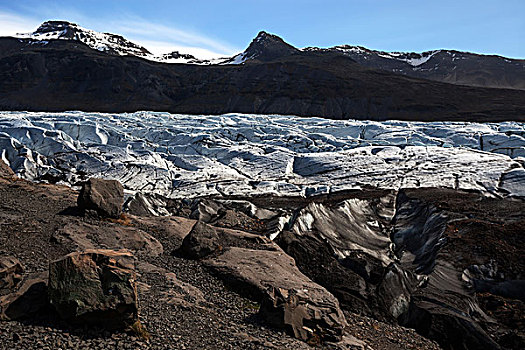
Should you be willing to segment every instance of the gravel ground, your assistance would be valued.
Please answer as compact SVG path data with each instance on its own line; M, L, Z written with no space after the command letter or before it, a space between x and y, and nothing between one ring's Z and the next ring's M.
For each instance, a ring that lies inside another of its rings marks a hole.
M52 311L44 312L24 321L0 321L0 349L311 349L310 345L289 336L282 331L267 327L257 315L258 304L231 289L198 262L181 258L172 253L181 245L182 238L162 228L145 225L135 222L133 225L154 236L163 246L163 253L156 257L140 251L136 253L139 288L140 314L141 321L151 335L148 341L131 332L108 332L101 329L80 327L63 323ZM75 250L75 246L67 241L57 243L52 237L57 230L71 220L80 220L75 216L76 192L66 187L47 185L38 185L21 180L11 181L0 178L0 254L8 254L17 257L25 267L27 273L45 271L50 261ZM439 349L435 344L402 327L388 325L366 318L347 313L350 334L364 341L374 349ZM84 220L109 230L115 223Z

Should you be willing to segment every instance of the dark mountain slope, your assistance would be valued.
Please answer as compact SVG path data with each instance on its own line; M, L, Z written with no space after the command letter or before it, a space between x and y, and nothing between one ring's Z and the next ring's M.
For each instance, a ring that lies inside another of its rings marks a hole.
M401 53L377 51L357 46L344 45L327 49L313 48L306 48L304 52L333 53L338 53L346 56L366 67L385 70L393 73L443 82L471 86L518 89L525 90L525 60L513 59L495 55L483 55L453 50L438 50L419 53Z
M113 56L93 50L78 41L52 40L45 44L9 38L0 38L0 110L39 110L50 111L73 110L116 112L143 110L155 110L179 113L197 113L212 114L233 112L293 114L303 116L319 116L338 119L357 118L373 119L498 121L505 120L525 120L525 92L517 90L475 88L422 80L363 67L351 59L336 53L319 53L279 55L264 62L252 62L241 65L218 65L202 66L182 64L161 64L130 56Z

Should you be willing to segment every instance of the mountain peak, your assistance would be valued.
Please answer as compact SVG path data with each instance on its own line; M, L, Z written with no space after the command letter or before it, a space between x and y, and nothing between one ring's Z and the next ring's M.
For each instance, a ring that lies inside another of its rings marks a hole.
M261 30L256 37L252 41L246 50L242 53L225 62L227 64L240 64L250 60L262 61L263 62L274 60L284 56L288 56L300 52L298 49L287 43L279 36Z
M59 30L63 30L72 27L78 27L78 25L77 24L66 21L58 21L50 20L52 21L47 21L42 23L37 29L34 33L45 33L54 31Z
M96 50L118 55L132 55L142 57L152 55L147 49L130 41L119 35L108 33L102 33L87 29L71 22L59 20L43 22L33 33L18 34L17 37L46 43L49 40L66 40L79 41Z

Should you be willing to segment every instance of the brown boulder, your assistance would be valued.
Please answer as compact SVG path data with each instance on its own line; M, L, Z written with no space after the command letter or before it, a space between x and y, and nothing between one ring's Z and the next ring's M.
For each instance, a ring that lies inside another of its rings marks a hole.
M101 248L110 249L126 249L136 254L143 253L149 256L157 256L163 253L163 247L160 242L146 232L134 227L116 225L114 224L106 226L88 224L79 220L69 220L71 221L52 234L52 240L57 243L73 242L76 250L81 250Z
M293 259L281 250L256 250L234 247L226 249L220 256L206 260L205 264L225 280L233 284L244 293L261 301L260 315L274 326L284 328L297 338L304 340L338 341L342 338L346 325L346 321L337 299L324 288L309 279L299 271Z
M191 259L198 259L203 258L222 249L229 247L235 247L265 250L273 250L279 248L272 241L263 235L225 228L212 226L199 220L193 227L189 234L185 237L180 248L182 255Z
M0 290L5 289L12 289L21 281L24 270L19 260L13 257L9 256L0 257Z
M61 317L70 321L100 326L110 329L121 329L131 325L138 320L138 312L136 278L133 255L127 251L105 250L86 250L88 251L71 253L60 259L50 263L48 292L50 303L54 306Z
M95 213L99 216L104 217L119 218L122 212L122 207L124 203L124 189L120 182L113 180L108 180L92 178L83 184L83 185L77 200L77 204L80 209L86 213Z
M219 238L215 228L199 220L193 227L189 234L184 239L180 249L182 254L187 257L193 259L200 259L216 251L220 247Z
M33 273L26 277L17 290L9 294L0 297L0 319L14 320L25 319L31 317L36 314L46 311L49 305L47 291L48 276L47 272L41 272L37 273Z

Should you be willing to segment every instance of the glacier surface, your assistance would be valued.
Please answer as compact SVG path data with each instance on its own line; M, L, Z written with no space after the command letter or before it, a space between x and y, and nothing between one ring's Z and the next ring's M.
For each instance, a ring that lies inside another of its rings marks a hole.
M118 179L130 194L137 192L156 194L171 198L189 198L212 195L245 196L265 194L306 196L367 187L391 189L422 187L444 187L482 191L488 195L525 197L525 124L516 122L494 123L409 122L393 121L383 122L348 120L342 121L274 115L176 115L167 113L145 112L114 114L75 112L54 113L34 112L0 112L0 150L2 158L21 177L31 180L67 183L73 186L91 176Z

